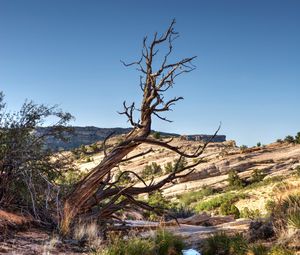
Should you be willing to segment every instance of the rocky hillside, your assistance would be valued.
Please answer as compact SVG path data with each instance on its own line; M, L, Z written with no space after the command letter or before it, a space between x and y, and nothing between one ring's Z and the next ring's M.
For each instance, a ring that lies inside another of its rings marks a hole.
M265 204L268 200L272 200L277 193L273 188L284 181L289 183L289 189L296 189L300 187L300 179L295 175L296 169L300 168L300 145L284 143L275 143L264 146L246 149L237 147L234 141L227 141L220 143L211 143L203 154L204 162L196 167L195 171L186 177L179 180L174 184L167 186L163 191L164 196L173 199L177 198L183 194L188 194L193 195L193 193L208 187L221 191L216 196L225 193L234 193L235 191L226 192L226 188L228 185L228 172L235 170L240 178L246 183L251 183L254 173L260 173L261 177L258 184L253 184L242 188L237 192L249 194L238 201L236 201L236 205L242 210L245 206L254 209L259 209L262 213L266 213ZM154 176L156 181L164 177L164 167L168 162L172 162L178 157L173 152L157 147L153 147L154 151L146 156L125 162L115 171L123 171L129 169L141 174L145 166L155 162L162 167L161 173ZM82 158L77 162L82 171L87 171L97 165L103 157L102 153L92 154L86 164ZM175 138L171 144L182 148L183 150L191 152L199 146L202 142L183 140L179 138ZM128 157L140 152L147 151L151 145L141 145L138 149ZM112 144L116 141L112 140Z

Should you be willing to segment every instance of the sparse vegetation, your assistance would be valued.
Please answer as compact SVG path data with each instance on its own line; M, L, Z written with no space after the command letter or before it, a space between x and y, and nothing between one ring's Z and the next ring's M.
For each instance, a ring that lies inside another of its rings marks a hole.
M239 189L245 186L245 185L244 181L240 178L237 171L235 170L230 170L228 174L228 182L229 188L234 189Z
M228 201L227 201L221 204L220 209L220 213L223 215L232 215L236 218L239 218L240 216L240 212L238 208L233 204L232 204L230 200Z
M148 179L156 175L162 175L163 173L163 171L160 165L159 166L156 162L152 162L151 164L145 166L143 170L142 169L141 177L145 179Z
M184 247L183 241L179 238L168 232L164 230L159 230L156 234L154 238L147 238L143 239L138 237L132 237L127 240L121 239L120 237L116 238L106 247L97 252L93 253L95 255L181 255L181 251Z
M228 202L231 203L237 202L239 199L243 199L246 198L246 195L242 193L236 193L228 192L221 195L218 195L214 197L207 200L205 200L199 203L195 206L195 210L198 212L205 211L209 211L214 210L218 208L223 204Z
M216 192L213 188L206 186L208 187L203 187L198 191L192 191L181 194L183 195L178 196L179 202L185 206L188 206L192 204L193 203L198 202L204 198L208 196L212 195Z
M227 255L246 255L248 248L248 244L245 238L241 235L229 236L226 233L222 232L214 235L205 240L203 251L203 255L214 255L218 254Z
M242 217L240 218L244 218L255 219L260 218L262 216L261 212L257 209L253 210L248 208L249 207L245 207L241 212L240 216Z
M295 140L293 136L289 135L285 137L284 142L293 144L294 142L295 144Z
M266 175L263 170L258 169L254 169L251 176L251 183L255 183L263 181L263 180Z
M154 131L156 132L153 132L152 136L153 134L153 138L160 140L161 138L161 136L160 132Z

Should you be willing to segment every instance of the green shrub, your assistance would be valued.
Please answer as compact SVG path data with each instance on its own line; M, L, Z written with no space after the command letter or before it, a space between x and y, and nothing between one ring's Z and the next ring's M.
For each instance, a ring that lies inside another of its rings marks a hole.
M250 250L250 254L253 255L268 255L268 248L261 244L255 244L251 246L249 250Z
M159 230L161 231L158 231L154 240L155 246L155 250L157 255L180 255L182 254L182 250L185 246L181 238L180 238L176 236L171 233L164 230ZM138 255L142 255L142 252L141 254Z
M119 180L119 183L125 185L130 183L133 182L133 181L129 172L126 172L118 171L116 175L116 179Z
M288 211L287 218L288 225L296 229L299 229L300 231L300 209L299 207L297 208L293 208Z
M255 182L248 185L243 188L245 189L255 189L261 187L266 186L273 183L280 182L286 177L282 176L275 176L273 177L265 178L261 181L259 182Z
M273 211L276 205L275 201L271 200L268 200L265 204L265 208L268 214L271 214Z
M87 163L92 162L92 158L90 157L86 157L85 159L85 163Z
M197 191L191 191L183 194L178 197L179 201L185 206L188 206L195 202L197 202L208 196L209 196L215 193L215 191L214 189L210 187L206 187L204 186L201 190Z
M105 247L99 251L94 253L96 255L181 255L181 251L184 247L184 243L181 239L166 231L161 230L156 233L154 238L141 239L137 237L131 238L128 240L124 240L120 238L116 238L109 244Z
M154 249L154 241L150 239L142 239L135 237L136 238L132 238L129 240L124 240L119 238L115 238L112 243L100 251L95 253L95 255L139 255L143 254L148 255L153 255Z
M268 254L269 255L294 255L295 253L288 249L283 247L277 246L273 248L272 248Z
M261 217L262 216L259 210L258 209L252 210L247 207L245 207L241 212L240 217L243 218L256 219Z
M153 162L149 165L146 165L142 171L141 176L141 177L147 179L148 177L148 179L152 177L154 175L160 175L162 174L162 170L161 166L156 163L157 162Z
M160 216L159 218L158 214L161 215L167 210L170 208L170 202L164 198L162 193L161 191L157 191L150 194L149 195L147 203L156 209L155 212L151 211L147 211L145 214L145 218L146 217L150 220L159 220Z
M300 144L300 133L299 131L295 137L295 142L296 144Z
M203 250L203 255L244 255L247 253L248 247L247 241L244 239L242 235L228 236L225 233L221 232L223 233L218 233L212 236L205 240Z
M223 203L222 203L220 207L220 213L223 215L233 215L235 219L240 217L240 212L238 208L233 204L232 205L231 201L227 201Z
M241 145L240 148L240 150L244 151L249 148L247 147L249 146L243 145Z
M157 139L161 139L161 135L160 132L159 132L156 131L152 133L153 137L153 138Z
M285 137L284 142L291 143L295 143L295 140L293 136L288 135L288 136Z
M228 179L229 187L232 188L236 188L238 189L243 187L244 186L244 182L242 180L238 175L238 172L235 170L230 170L228 174Z
M261 142L258 142L257 145L257 147L261 147L262 143L261 145Z
M300 228L300 195L298 194L293 194L295 195L290 195L284 199L279 201L275 206L271 214L273 224L278 233L283 232L289 227L295 228L298 229Z
M259 169L254 169L251 176L251 183L254 183L263 181L263 180L266 175L263 170Z
M236 202L240 199L242 199L246 197L246 195L242 193L243 194L233 193L228 193L230 192L223 194L201 202L196 205L195 207L195 211L199 212L204 211L210 211L219 208L222 204L226 202L230 202L232 203Z

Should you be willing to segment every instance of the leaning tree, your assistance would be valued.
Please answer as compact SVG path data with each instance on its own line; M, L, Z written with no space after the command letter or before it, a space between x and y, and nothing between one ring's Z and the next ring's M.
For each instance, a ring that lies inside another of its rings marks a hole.
M175 21L174 19L166 31L161 35L155 33L153 38L150 42L146 36L143 40L142 52L140 59L134 62L128 64L122 61L125 66L136 66L138 71L141 73L139 85L143 95L141 105L137 108L135 103L129 104L123 103L124 110L120 114L126 116L132 127L132 131L126 135L125 139L110 150L106 150L104 141L104 159L86 175L82 180L77 183L72 191L65 200L60 225L63 234L68 234L71 221L79 214L86 213L97 205L97 214L102 220L106 220L114 218L116 212L133 205L146 209L152 209L148 204L137 199L137 195L148 193L161 189L165 185L190 173L196 165L202 162L200 157L208 143L198 147L194 152L190 154L183 151L182 148L176 147L167 142L150 138L152 118L156 117L164 121L171 121L161 114L171 110L171 107L178 101L184 99L181 97L177 97L166 100L165 95L167 91L173 87L175 79L182 74L191 72L196 67L191 63L196 57L188 57L175 62L170 63L169 58L173 50L173 41L178 37L178 33L174 29ZM143 180L137 173L131 172L145 186L125 185L121 182L122 174L116 180L112 181L112 169L116 167L121 163L130 159L145 155L148 151L129 157L125 157L143 143L160 146L175 152L178 154L178 159L173 170L168 176L157 182L151 181L150 183ZM183 158L196 158L192 164L183 167L179 167L180 163ZM164 48L168 50L161 56L158 50ZM158 58L159 58L161 63L159 67L155 68ZM135 113L139 113L139 118L135 118Z

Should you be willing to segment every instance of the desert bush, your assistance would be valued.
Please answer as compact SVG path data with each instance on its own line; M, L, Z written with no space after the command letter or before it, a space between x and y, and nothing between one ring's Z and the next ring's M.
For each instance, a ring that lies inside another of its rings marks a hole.
M300 144L300 132L298 132L295 137L295 142L296 144Z
M285 137L284 142L291 143L295 143L295 140L293 136L289 135Z
M246 240L243 236L239 234L234 236L229 236L222 232L214 235L206 239L204 243L203 250L203 255L244 255L246 254L248 249L248 245Z
M158 132L153 132L153 134L152 132L153 138L157 139L161 139L161 134Z
M181 171L188 163L185 158L181 158L178 163L177 159L176 161L175 159L173 163L171 162L167 162L169 163L165 164L164 169L164 174L168 174L171 173L176 170L177 171Z
M268 255L293 255L296 254L292 251L284 247L279 246L275 246L275 247L271 249L268 253Z
M142 171L141 176L142 178L147 179L151 178L154 175L161 175L163 172L161 166L156 163L157 162L153 162L149 165L146 165Z
M176 236L171 233L164 230L159 230L161 231L158 231L154 239L155 247L155 254L160 255L181 255L182 253L181 251L183 250L185 246L182 240L183 239Z
M254 189L265 186L269 185L273 183L281 182L285 177L283 176L275 176L273 177L265 178L261 181L260 182L256 182L249 184L242 189Z
M187 192L179 196L178 197L179 200L181 204L185 205L183 206L188 206L203 199L204 198L213 194L216 192L213 188L204 186L203 188L198 191L193 191Z
M235 189L239 189L245 186L245 184L241 178L239 176L237 171L235 170L230 170L228 174L228 181L227 179L230 188Z
M256 146L259 147L261 147L262 144L260 143L262 142L258 142Z
M240 148L241 151L246 151L244 150L248 149L248 146L244 145L241 145Z
M156 210L154 211L149 211L145 212L145 217L149 219L150 220L159 220L161 216L165 214L170 208L171 207L171 203L166 199L164 197L161 191L155 191L157 192L150 193L147 202L148 204Z
M260 211L257 209L253 210L248 208L249 207L245 207L241 212L240 217L243 218L256 219L261 217L262 216Z
M210 211L218 208L224 203L228 202L232 203L236 202L240 199L242 199L246 197L246 195L242 193L233 193L227 192L227 193L213 197L213 198L206 200L203 201L199 203L195 206L195 211L199 212L204 211Z
M125 185L133 182L133 178L132 180L130 173L125 171L126 172L118 171L116 175L116 180L119 180L119 183L123 185Z
M191 208L187 206L181 205L183 204L171 203L171 205L168 211L167 219L172 218L170 219L179 218L186 218L191 216L195 214L194 210Z
M251 176L251 183L254 183L263 181L263 180L266 175L263 170L259 169L254 169Z
M272 221L276 231L277 236L281 236L286 234L287 229L291 228L300 230L300 195L298 194L293 194L288 196L284 199L278 201L275 206L271 214Z
M271 200L268 200L265 204L265 208L268 214L270 215L273 211L276 205L275 201Z
M86 163L92 162L93 161L91 157L86 157L84 161Z
M220 207L220 213L223 215L233 215L235 219L240 217L240 212L238 208L233 204L232 205L231 201L227 201L223 203L222 203Z
M184 244L182 240L169 232L163 230L159 230L153 238L148 238L144 239L137 237L131 237L126 240L122 239L119 237L115 238L105 247L103 247L100 251L93 253L96 255L181 255L181 251L184 247Z
M65 136L69 129L64 126L72 117L69 113L65 113L56 107L50 107L43 105L38 105L31 102L25 102L19 112L10 113L5 109L4 96L0 91L0 207L16 207L20 210L30 212L37 220L42 218L45 223L49 215L46 209L50 204L54 202L58 192L58 188L56 182L58 178L63 178L67 172L72 171L71 165L68 159L64 157L59 157L59 153L55 154L50 149L45 146L46 139L55 137L65 141ZM57 124L44 129L38 133L37 130L48 118L57 120Z
M153 240L149 239L143 239L135 237L136 238L130 238L130 240L124 240L120 238L116 238L108 245L99 251L93 253L93 254L98 255L139 255L143 254L148 255L153 255L154 253L153 248L154 250L154 244Z
M265 246L262 244L253 244L249 249L249 255L268 255L268 251L269 249Z

